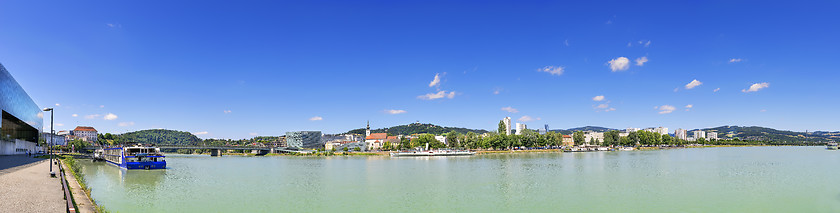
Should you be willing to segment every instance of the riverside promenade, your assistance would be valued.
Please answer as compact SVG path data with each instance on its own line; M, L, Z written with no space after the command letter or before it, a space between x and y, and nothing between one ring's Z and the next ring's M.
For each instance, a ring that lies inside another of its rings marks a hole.
M48 159L42 159L34 158L24 155L14 155L10 156L0 156L0 190L0 208L0 212L66 212L66 202L63 198L63 193L61 183L58 178L49 178L49 171L50 164ZM54 165L53 170L58 175L58 167Z

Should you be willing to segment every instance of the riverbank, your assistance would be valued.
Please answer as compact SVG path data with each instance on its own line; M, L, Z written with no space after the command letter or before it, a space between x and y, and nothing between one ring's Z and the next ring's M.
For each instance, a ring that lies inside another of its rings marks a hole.
M104 207L97 205L95 201L91 196L91 189L87 185L85 177L75 157L68 155L59 155L60 162L64 165L64 172L73 197L73 203L77 211L81 213L95 212L104 213L108 212Z

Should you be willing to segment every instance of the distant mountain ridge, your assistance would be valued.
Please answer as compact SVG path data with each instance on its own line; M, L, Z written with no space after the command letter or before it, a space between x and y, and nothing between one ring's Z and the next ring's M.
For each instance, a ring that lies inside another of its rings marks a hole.
M462 134L466 134L468 132L473 132L479 134L490 132L482 129L472 129L456 127L444 127L432 124L411 123L410 124L395 126L387 128L373 129L370 131L373 133L387 133L390 135L403 135L420 134L427 133L431 134L440 135L454 131ZM365 134L365 130L363 127L358 129L354 129L346 132L352 134Z
M203 140L189 132L173 130L159 129L151 129L149 130L143 130L132 132L130 132L112 136L117 141L123 143L138 143L162 145L199 145Z

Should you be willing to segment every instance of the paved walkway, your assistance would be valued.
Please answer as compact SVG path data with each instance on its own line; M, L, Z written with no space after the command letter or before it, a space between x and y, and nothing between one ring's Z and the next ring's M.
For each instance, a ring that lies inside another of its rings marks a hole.
M66 212L66 203L64 199L61 184L58 178L49 178L49 171L50 164L48 159L38 159L20 155L16 156L0 156L0 190L0 212ZM52 167L58 176L58 166Z

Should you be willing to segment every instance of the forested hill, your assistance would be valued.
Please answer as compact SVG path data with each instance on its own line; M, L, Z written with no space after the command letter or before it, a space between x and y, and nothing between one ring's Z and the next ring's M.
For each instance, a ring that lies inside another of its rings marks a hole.
M144 143L162 145L198 145L203 140L188 132L176 131L177 130L154 129L149 130L144 130L115 135L114 138L118 141L124 143Z
M798 132L783 130L778 130L770 128L753 126L722 126L720 127L702 129L705 131L713 131L718 133L720 138L738 138L744 140L771 141L788 142L797 142L804 141L813 142L836 141L840 140L840 132L829 132L821 131L804 133L806 132Z
M374 129L371 130L372 133L387 133L390 135L406 135L428 133L432 134L439 135L453 131L463 134L465 134L468 132L473 132L479 134L487 133L487 130L475 129L471 129L455 127L444 127L432 124L428 124L412 123L413 124L401 125L388 128ZM352 130L346 133L355 134L365 134L365 129L361 128Z
M580 127L567 129L565 130L561 129L549 130L551 131L567 135L569 135L577 131L590 131L601 132L605 132L613 130L618 130L616 129L608 128L604 127L592 126L586 126L584 127Z

